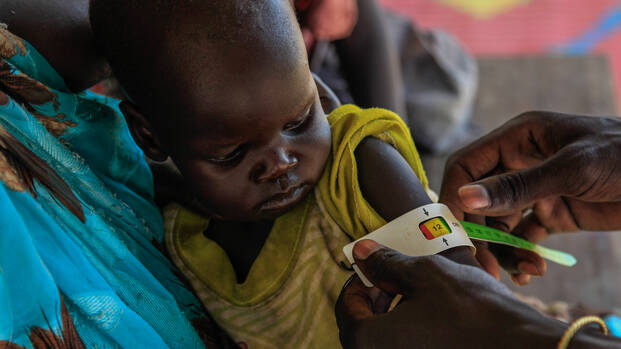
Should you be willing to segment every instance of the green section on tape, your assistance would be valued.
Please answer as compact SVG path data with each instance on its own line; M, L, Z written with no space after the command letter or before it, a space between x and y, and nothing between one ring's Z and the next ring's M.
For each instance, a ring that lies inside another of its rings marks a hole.
M572 255L568 253L544 247L499 230L485 226L465 221L460 221L463 227L471 239L480 240L507 245L532 251L544 258L562 265L568 266L572 266L576 264L576 258Z

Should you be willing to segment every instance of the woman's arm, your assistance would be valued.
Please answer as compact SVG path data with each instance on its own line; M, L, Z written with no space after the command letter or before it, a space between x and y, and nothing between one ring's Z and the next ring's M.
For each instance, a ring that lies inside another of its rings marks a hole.
M337 50L345 76L356 104L362 107L382 107L393 111L404 118L406 114L400 71L400 63L397 50L394 44L390 39L384 20L382 10L376 0L358 0L358 21L351 35L347 38L336 42Z
M589 231L612 230L621 228L621 156L621 119L574 115L540 111L522 114L452 155L447 162L440 200L451 208L457 219L463 219L467 213L470 219L489 222L493 226L507 231L537 244L551 234L582 230ZM515 274L511 278L518 284L528 283L529 274L542 275L545 271L545 261L535 254L524 254L518 249L509 249L507 254L499 255L501 264L528 274ZM498 277L500 273L499 261L485 248L477 248L477 255L483 266L489 273ZM527 207L530 213L522 215Z
M406 347L443 348L555 348L568 325L540 313L531 307L517 300L505 286L480 269L452 262L440 256L408 257L366 239L357 243L354 249L356 263L372 283L388 293L401 293L406 297L392 312L380 314L373 313L373 289L365 287L356 276L342 291L335 309L343 348L399 348ZM576 334L569 345L569 349L621 348L621 339L602 335L601 331L584 328Z
M105 59L97 54L90 26L88 14L88 0L1 0L0 5L0 22L8 25L11 32L29 42L41 53L62 77L69 88L73 91L80 91L92 86L110 75L110 69Z
M358 146L355 152L358 168L358 180L364 197L378 213L383 218L388 221L392 220L418 207L432 203L413 170L407 162L396 149L387 143L375 138L366 138ZM441 255L460 263L479 266L468 247L457 247L442 252Z

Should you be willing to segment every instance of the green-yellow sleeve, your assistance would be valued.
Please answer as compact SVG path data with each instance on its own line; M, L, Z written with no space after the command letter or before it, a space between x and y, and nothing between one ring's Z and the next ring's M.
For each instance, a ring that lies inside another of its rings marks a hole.
M377 229L386 223L383 219L364 198L359 186L355 153L356 148L361 141L367 137L374 137L390 144L397 149L413 169L424 188L428 190L428 182L409 130L405 123L393 112L378 108L362 109L352 105L344 105L333 111L328 117L332 135L332 147L330 156L323 174L317 186L322 203L327 212L346 233L355 240Z

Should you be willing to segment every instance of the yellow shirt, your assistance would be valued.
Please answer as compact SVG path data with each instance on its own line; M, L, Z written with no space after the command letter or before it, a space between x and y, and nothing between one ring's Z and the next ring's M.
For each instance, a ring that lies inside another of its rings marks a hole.
M210 221L174 204L166 208L164 213L167 247L173 261L190 281L197 295L214 318L234 339L252 349L265 348L339 348L338 330L334 316L334 306L343 284L351 274L341 250L344 245L380 227L386 223L362 196L357 179L357 167L354 152L358 144L366 137L376 137L394 146L412 167L426 190L428 185L419 157L407 127L397 115L389 111L376 108L364 110L347 104L335 110L328 117L332 135L331 155L320 180L311 195L291 211L276 219L268 237L258 256L254 262L244 283L238 285L234 270L225 252L214 242L203 235Z

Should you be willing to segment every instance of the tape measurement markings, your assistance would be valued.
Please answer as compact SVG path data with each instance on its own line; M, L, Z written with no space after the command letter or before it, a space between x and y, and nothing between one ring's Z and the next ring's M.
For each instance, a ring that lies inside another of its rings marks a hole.
M568 253L544 247L507 233L496 229L465 221L459 221L471 239L479 240L502 244L528 250L536 253L544 258L562 265L571 266L575 265L577 261L575 257Z

